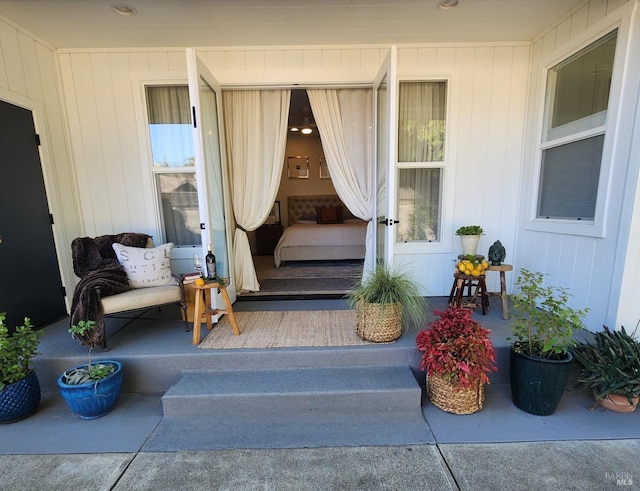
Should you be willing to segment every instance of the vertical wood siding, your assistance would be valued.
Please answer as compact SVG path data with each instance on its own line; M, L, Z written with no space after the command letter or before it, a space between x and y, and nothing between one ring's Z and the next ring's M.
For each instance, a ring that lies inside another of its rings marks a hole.
M529 99L529 114L526 134L521 211L516 252L517 266L549 274L548 283L569 288L573 296L572 305L577 308L589 307L591 311L587 318L587 327L598 331L604 323L613 327L616 323L621 276L619 269L621 258L616 253L620 240L628 231L629 223L622 223L619 219L622 211L620 205L610 206L605 217L606 227L605 237L601 238L526 230L534 200L531 190L538 178L536 156L537 144L540 140L539 125L542 99L544 95L544 59L562 52L566 45L577 37L589 34L589 29L609 15L628 15L627 0L594 0L586 2L533 42ZM618 168L614 173L609 193L621 193L626 170ZM627 167L628 162L618 162L617 166ZM618 43L627 43L626 39L619 39ZM621 7L626 14L622 14Z
M460 123L454 145L457 158L446 171L455 179L454 226L479 222L487 231L480 248L484 252L497 238L503 242L511 258L515 247L516 217L528 78L529 47L520 43L515 45L405 47L399 48L399 60L403 73L426 76L450 66L460 71L456 120ZM140 161L135 121L132 73L185 70L184 51L63 52L59 54L65 98L70 121L72 148L77 165L82 218L89 235L121 230L136 230L155 234L156 226L144 210L153 205L153 198L144 194L145 173L149 173L148 163ZM373 80L387 52L388 47L336 48L294 48L271 49L202 49L198 52L223 85L369 83ZM447 253L398 255L398 260L417 271L426 295L447 295L451 284L454 259L460 251L459 240L454 237ZM490 283L497 289L497 277Z
M53 231L63 285L67 288L67 309L77 280L73 272L70 254L70 243L82 230L77 214L74 174L68 149L66 127L60 96L55 53L49 46L0 19L0 99L30 109L33 113L36 130L41 135L41 146L40 150L41 162L50 211L54 217Z

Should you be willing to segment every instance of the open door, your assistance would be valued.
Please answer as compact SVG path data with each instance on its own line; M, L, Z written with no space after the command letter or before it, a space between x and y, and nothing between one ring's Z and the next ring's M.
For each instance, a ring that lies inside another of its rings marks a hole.
M198 57L194 49L187 49L187 63L190 98L193 118L195 161L201 222L201 232L203 257L206 253L207 245L211 244L215 256L218 276L225 281L231 302L236 301L236 291L231 256L231 232L227 218L230 214L230 207L228 199L228 184L225 157L221 94L220 85ZM224 302L219 291L216 296L212 295L212 308L224 308Z
M392 46L379 71L374 82L374 92L376 112L376 185L377 189L375 242L376 246L376 260L391 265L393 258L393 248L395 237L394 225L398 223L395 217L395 203L396 175L395 170L397 109L397 79L396 70L397 48Z

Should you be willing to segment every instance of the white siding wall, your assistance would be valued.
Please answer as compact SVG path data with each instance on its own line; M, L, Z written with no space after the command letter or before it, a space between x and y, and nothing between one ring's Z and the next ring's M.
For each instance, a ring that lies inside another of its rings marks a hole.
M514 260L518 198L518 184L520 180L530 53L529 46L517 45L483 46L399 48L399 70L403 74L427 74L452 67L459 71L452 81L449 97L455 113L450 115L455 128L449 126L448 131L452 138L450 151L453 155L450 168L445 171L449 177L454 177L453 196L445 196L453 208L451 223L443 224L452 231L463 225L480 224L485 231L477 252L486 256L490 246L499 239L507 251L507 264ZM450 233L447 252L431 254L416 253L396 256L400 261L417 273L427 295L433 296L448 295L452 285L454 262L462 250L458 237ZM489 273L487 280L489 290L499 290L497 274Z
M41 137L40 155L50 210L54 216L55 224L53 229L63 285L67 288L67 308L69 306L76 280L71 263L70 244L73 239L81 234L81 228L77 213L75 193L74 176L67 145L66 125L59 93L55 53L47 44L34 38L0 18L0 99L28 109L32 111L36 128Z
M622 101L618 109L615 93L621 91L614 84L612 102L609 106L609 118L617 119L612 161L611 182L605 219L605 237L593 237L528 230L534 199L532 191L538 178L537 145L540 140L539 128L544 92L545 63L554 58L567 56L569 50L579 44L583 46L599 37L607 26L620 24L618 47L623 56L629 56L633 50L627 49L628 37L628 25L633 5L625 0L593 0L582 5L533 43L529 106L522 186L522 202L516 251L517 266L549 274L548 283L570 288L573 296L572 305L577 308L589 307L591 311L587 319L587 327L598 331L604 323L612 327L618 325L618 301L625 260L625 252L636 188L638 161L630 162L628 158L631 141L628 133L633 124L633 116L637 102L637 75L634 83L628 72L637 71L637 60L625 70L622 86ZM633 326L640 316L638 302L634 300L633 314L626 320L633 320ZM635 270L635 278L629 278L629 283L640 285L640 270ZM628 93L628 86L635 87L633 95ZM632 262L637 263L637 250Z
M399 49L400 72L406 76L436 76L449 70L458 74L455 94L458 126L451 148L456 157L448 171L455 180L454 195L448 198L454 208L448 228L473 223L481 223L487 232L481 245L483 253L497 238L503 241L510 258L515 247L516 216L528 77L529 46L502 44L475 46L406 46ZM124 230L156 232L156 226L148 209L154 205L149 189L149 170L138 147L134 79L160 72L184 72L184 51L78 52L60 52L59 57L70 124L73 153L77 164L82 216L88 235ZM292 47L267 49L215 48L200 49L199 53L223 86L259 86L285 84L360 85L372 82L389 47L317 48ZM445 253L432 254L414 253L397 257L418 273L426 295L448 295L452 280L453 260L460 251L457 237L449 237Z

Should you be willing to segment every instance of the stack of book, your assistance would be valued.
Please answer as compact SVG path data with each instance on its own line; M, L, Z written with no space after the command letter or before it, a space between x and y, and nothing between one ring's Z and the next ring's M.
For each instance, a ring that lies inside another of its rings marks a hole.
M183 280L183 284L187 284L195 282L195 280L203 276L201 272L194 272L192 273L187 273L182 275Z

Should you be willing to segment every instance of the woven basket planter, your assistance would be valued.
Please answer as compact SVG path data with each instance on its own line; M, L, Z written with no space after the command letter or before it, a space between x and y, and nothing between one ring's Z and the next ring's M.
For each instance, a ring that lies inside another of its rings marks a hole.
M390 342L399 338L402 332L402 309L400 304L380 304L359 302L357 306L357 319L356 332L362 339L374 342Z
M485 399L484 388L484 384L478 382L476 387L466 388L458 388L439 375L435 374L431 376L427 376L427 389L428 397L434 405L447 412L457 414L471 414L483 408Z

